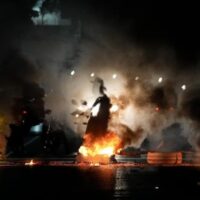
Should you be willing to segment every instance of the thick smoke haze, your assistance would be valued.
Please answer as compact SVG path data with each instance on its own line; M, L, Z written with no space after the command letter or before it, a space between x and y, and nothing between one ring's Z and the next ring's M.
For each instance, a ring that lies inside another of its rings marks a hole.
M79 135L84 135L88 118L84 116L77 117L72 113L77 111L88 112L98 95L98 82L94 81L98 77L103 80L106 88L106 93L111 99L112 105L117 105L118 109L112 112L108 128L121 136L125 146L140 147L146 138L150 141L150 149L167 151L174 150L184 150L188 148L187 142L197 151L200 147L200 115L199 109L200 101L198 79L199 81L199 69L198 62L188 64L193 70L181 68L181 64L176 53L176 49L169 45L162 43L154 45L140 45L136 38L132 38L115 25L110 27L111 19L106 23L104 18L94 15L89 6L83 18L81 14L72 19L72 26L35 26L30 17L27 24L17 28L20 40L11 35L8 43L12 43L8 49L1 55L0 74L0 91L1 95L0 106L0 113L8 125L14 119L12 109L14 98L23 96L23 88L33 83L45 91L43 96L45 108L53 111L46 119L53 122L55 126L65 128L66 136ZM9 131L1 125L1 135L7 135ZM19 22L23 22L20 17Z

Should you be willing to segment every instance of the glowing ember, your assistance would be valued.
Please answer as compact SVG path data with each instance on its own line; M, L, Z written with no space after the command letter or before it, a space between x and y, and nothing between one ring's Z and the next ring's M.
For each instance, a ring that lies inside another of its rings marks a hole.
M25 165L28 166L32 166L36 164L32 159L30 162L26 162Z
M86 134L84 137L84 144L79 148L79 152L82 156L82 160L87 162L94 163L109 162L109 160L110 156L115 154L120 148L121 144L121 140L116 134L112 133L107 133L107 134L101 137L96 137L90 134Z
M96 166L96 167L101 165L98 163L90 163L90 166Z

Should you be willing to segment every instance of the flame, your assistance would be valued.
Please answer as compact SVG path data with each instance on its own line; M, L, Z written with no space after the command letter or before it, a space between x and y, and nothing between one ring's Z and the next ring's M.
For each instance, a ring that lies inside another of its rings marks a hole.
M84 160L91 161L92 163L95 159L95 162L99 161L103 157L108 159L111 155L113 155L118 152L119 149L122 149L120 148L121 144L121 140L118 135L117 135L114 133L108 133L100 137L95 137L94 135L90 134L86 134L84 137L84 141L83 145L79 148L79 152L82 156Z
M30 162L25 162L25 165L28 166L32 166L36 164L33 160L28 161Z

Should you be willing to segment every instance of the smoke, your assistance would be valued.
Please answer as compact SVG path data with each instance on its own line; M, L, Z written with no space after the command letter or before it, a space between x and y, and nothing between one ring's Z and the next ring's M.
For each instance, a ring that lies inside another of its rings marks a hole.
M133 146L138 148L142 145L143 141L147 138L151 144L151 149L157 149L161 143L166 144L162 149L167 150L174 149L175 142L181 150L185 142L179 143L179 138L185 138L192 147L197 150L200 148L200 123L199 107L200 101L199 91L198 80L198 71L196 66L196 71L186 71L181 69L180 64L177 60L173 48L165 45L151 46L145 46L139 45L120 30L97 18L93 18L93 14L88 16L78 16L82 21L77 20L74 25L70 26L53 27L45 26L33 26L24 33L17 46L19 50L7 55L1 63L0 74L1 112L8 116L9 122L12 115L10 114L14 97L22 96L22 91L25 86L31 88L28 83L34 83L45 90L44 106L52 110L52 114L47 119L54 122L55 126L61 126L68 130L67 135L83 135L85 131L89 111L98 95L96 83L99 76L103 80L106 88L105 92L111 99L111 103L117 106L117 111L111 113L109 128L119 134L123 140L125 146ZM46 1L37 1L41 3L34 6L40 9L33 9L41 14L42 4ZM183 84L187 86L185 91L180 88ZM47 8L46 15L55 11L50 12ZM35 24L42 25L37 22L32 18ZM81 115L82 112L87 112L87 115ZM173 132L173 137L167 135Z
M31 99L36 98L42 93L37 93L37 88L41 87L36 83L38 75L37 67L27 60L23 54L16 50L14 50L7 54L0 64L0 93L1 97L0 102L0 120L1 118L0 126L1 148L2 154L6 153L5 152L5 148L10 131L9 126L10 123L17 122L19 115L21 112L23 103L22 102L22 98L25 98L27 101ZM39 110L42 112L42 109Z

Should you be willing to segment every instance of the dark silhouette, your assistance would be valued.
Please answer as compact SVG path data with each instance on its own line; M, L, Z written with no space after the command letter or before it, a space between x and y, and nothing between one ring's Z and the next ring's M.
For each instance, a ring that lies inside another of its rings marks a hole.
M24 151L24 142L25 138L29 136L30 134L31 127L41 124L44 124L45 116L47 114L49 114L50 110L45 110L44 105L44 101L43 99L45 94L43 89L37 84L32 82L27 82L29 83L24 83L22 94L22 97L19 98L15 98L14 101L12 108L12 112L14 120L14 123L10 124L10 129L11 133L9 138L8 139L8 148L12 153L12 155L17 156L23 156L25 152ZM45 128L43 128L42 132L46 132Z
M108 125L109 120L111 103L110 104L110 99L104 92L105 88L102 79L100 83L99 91L102 96L98 97L94 103L92 107L93 108L99 104L99 108L98 112L96 116L94 116L91 114L86 130L86 134L93 134L97 136L100 136L107 133Z
M10 137L8 139L8 145L13 152L13 155L16 156L21 156L24 152L24 138L22 130L22 127L18 124L10 124L10 128L11 132Z

